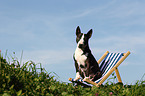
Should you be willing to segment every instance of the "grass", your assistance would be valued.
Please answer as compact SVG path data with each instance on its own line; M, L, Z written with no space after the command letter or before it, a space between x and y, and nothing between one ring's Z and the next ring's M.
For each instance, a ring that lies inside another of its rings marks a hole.
M41 95L48 96L144 96L145 94L145 82L143 79L137 81L135 85L124 85L119 83L115 84L114 83L114 82L109 81L105 84L99 87L95 87L95 86L88 88L84 88L81 86L75 86L71 83L65 83L58 81L53 78L56 77L50 74L52 73L48 73L44 68L43 69L40 63L39 64L35 64L33 61L29 61L20 66L20 62L22 61L19 61L15 58L12 57L12 62L7 62L7 60L2 57L0 53L0 96L43 96ZM115 79L115 77L113 74L113 79Z

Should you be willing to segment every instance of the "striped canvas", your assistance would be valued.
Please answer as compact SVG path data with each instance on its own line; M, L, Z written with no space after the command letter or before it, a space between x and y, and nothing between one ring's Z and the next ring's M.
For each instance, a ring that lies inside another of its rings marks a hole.
M108 72L113 68L123 55L123 53L108 53L106 57L105 57L103 61L102 59L102 61L99 65L101 72L103 73L101 78L94 82L98 83L107 73Z

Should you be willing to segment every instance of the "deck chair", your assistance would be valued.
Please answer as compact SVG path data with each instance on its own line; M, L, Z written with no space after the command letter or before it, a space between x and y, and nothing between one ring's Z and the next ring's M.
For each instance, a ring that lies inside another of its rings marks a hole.
M88 79L85 79L84 81L81 79L80 79L76 81L73 80L75 79L69 78L69 81L73 82L77 82L75 83L80 82L85 84L88 83L86 84L91 84L95 86L99 86L100 85L111 75L113 71L115 71L118 81L118 82L122 83L122 81L118 70L118 66L125 60L130 53L130 51L129 51L126 53L109 53L109 51L106 51L104 54L98 61L99 66L102 73L102 77L94 82Z

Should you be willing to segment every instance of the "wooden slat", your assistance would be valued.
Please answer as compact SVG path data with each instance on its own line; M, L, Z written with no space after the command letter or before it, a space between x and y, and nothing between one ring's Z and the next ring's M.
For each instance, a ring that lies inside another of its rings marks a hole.
M97 61L98 63L99 65L100 63L106 56L109 52L110 51L106 51L102 57Z

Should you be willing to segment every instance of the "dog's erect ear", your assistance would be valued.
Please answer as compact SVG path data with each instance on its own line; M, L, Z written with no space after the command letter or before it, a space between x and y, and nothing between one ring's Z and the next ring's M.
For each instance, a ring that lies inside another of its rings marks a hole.
M76 30L76 35L78 36L81 32L79 25Z
M88 37L90 38L92 35L92 28L87 34Z

